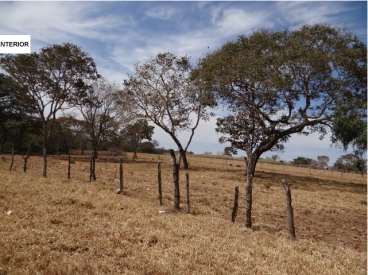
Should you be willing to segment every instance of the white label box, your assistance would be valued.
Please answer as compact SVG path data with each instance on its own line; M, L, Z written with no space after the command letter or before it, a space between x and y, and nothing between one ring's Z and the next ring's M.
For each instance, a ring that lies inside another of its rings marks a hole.
M31 52L31 35L0 35L0 54L30 54Z

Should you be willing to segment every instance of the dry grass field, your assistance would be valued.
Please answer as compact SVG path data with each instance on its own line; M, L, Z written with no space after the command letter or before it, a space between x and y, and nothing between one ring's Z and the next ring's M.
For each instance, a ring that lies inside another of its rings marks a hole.
M367 215L366 178L359 175L284 166L261 163L256 172L254 191L254 227L252 231L243 227L243 206L244 184L243 165L242 161L190 156L190 169L192 213L170 211L173 206L173 186L169 156L139 155L138 161L124 163L125 195L116 194L117 163L97 162L97 181L90 183L88 177L88 162L76 161L72 166L72 179L68 181L66 177L67 162L56 158L49 158L49 178L41 178L41 158L30 157L28 174L22 172L22 159L18 155L15 165L16 171L8 172L9 156L0 157L0 274L366 274L367 260ZM291 184L296 227L297 241L288 241L284 192L279 182L286 174ZM163 161L163 188L165 213L161 213L157 197L156 164L158 157ZM235 185L240 185L240 212L234 225L230 221ZM182 207L184 211L184 174L181 178Z

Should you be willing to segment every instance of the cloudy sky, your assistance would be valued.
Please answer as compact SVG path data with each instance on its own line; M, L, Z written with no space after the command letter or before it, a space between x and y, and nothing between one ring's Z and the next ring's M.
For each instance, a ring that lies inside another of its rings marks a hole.
M356 34L362 41L366 41L366 15L367 9L366 2L165 2L0 2L0 34L32 34L32 51L52 43L72 42L77 44L94 57L100 71L107 79L119 83L131 72L135 64L146 60L160 52L169 51L179 55L189 55L193 63L201 56L221 46L224 42L235 39L239 34L249 34L256 30L262 29L283 30L287 29L291 30L306 24L324 23L343 28ZM284 160L289 160L299 155L313 157L324 154L335 160L337 156L344 153L342 149L331 145L328 137L321 141L315 135L305 136L294 135L286 145L284 152L278 153ZM208 122L201 123L200 128L194 139L190 150L200 153L206 151L221 152L224 145L218 144L218 137L215 131L215 117ZM168 136L157 128L154 137L164 147L174 147Z

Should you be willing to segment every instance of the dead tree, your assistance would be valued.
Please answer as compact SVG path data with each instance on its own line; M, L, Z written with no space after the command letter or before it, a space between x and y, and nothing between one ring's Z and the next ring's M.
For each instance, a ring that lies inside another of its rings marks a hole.
M232 220L233 224L235 222L238 210L238 206L239 204L238 205L239 193L239 186L236 186L235 189L234 204L232 212Z
M11 161L9 169L10 173L12 171L14 163L14 145L12 145L11 157Z
M173 172L174 190L174 197L175 197L174 201L174 205L175 209L180 209L180 196L179 177L179 161L177 161L176 156L174 150L173 151L171 148L170 153L173 163Z
M160 206L164 205L163 204L162 193L162 186L161 169L161 163L159 160L157 167L158 171L157 171L158 187L159 198Z
M296 239L294 221L294 217L292 205L291 190L286 178L282 180L283 187L286 195L287 214L288 216L288 226L289 236L291 240L295 240Z
M187 209L187 213L190 213L190 200L189 185L189 174L187 170L186 171L185 173L186 177L186 197Z
M71 177L71 157L69 152L68 157L68 179L72 178Z
M123 180L123 162L122 158L120 158L119 165L119 188L117 192L117 194L122 194L123 192L124 183Z

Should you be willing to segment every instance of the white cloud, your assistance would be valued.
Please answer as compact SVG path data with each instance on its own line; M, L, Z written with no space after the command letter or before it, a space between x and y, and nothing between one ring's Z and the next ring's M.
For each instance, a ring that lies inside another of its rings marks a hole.
M109 31L113 28L133 23L131 17L103 16L89 16L89 12L93 11L93 5L86 3L71 4L62 2L38 3L15 2L1 5L0 15L1 21L1 32L32 34L32 38L47 44L61 41L70 40L74 37L102 40L109 38L115 38L118 37Z
M176 9L169 7L155 7L157 8L152 8L148 9L145 13L146 16L153 18L162 20L166 20L170 19L174 16L176 15L177 11Z
M312 3L304 2L277 2L276 5L276 11L274 12L275 18L282 18L286 20L291 29L295 29L305 25L332 23L335 25L341 25L338 15L342 12L349 11L351 7L344 5L334 5L332 8L330 3L326 2L325 3L321 2L316 5Z
M256 30L260 28L272 27L272 22L269 18L269 12L261 11L257 12L238 9L228 9L223 11L222 16L214 15L218 18L213 20L217 28L217 32L221 33L225 35L231 35L243 33L247 33L252 30Z

